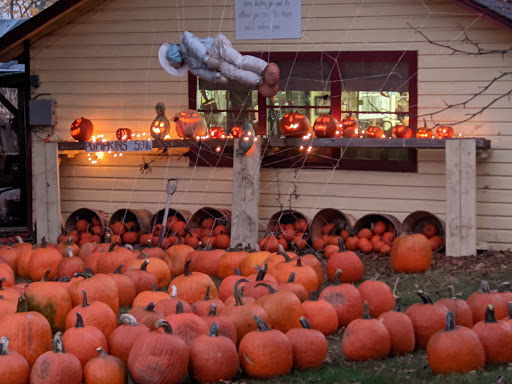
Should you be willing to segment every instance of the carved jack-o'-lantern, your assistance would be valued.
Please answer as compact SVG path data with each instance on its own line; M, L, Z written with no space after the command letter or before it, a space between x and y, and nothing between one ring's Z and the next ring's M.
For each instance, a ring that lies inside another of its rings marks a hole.
M92 136L94 128L91 121L82 117L77 119L71 124L70 131L71 135L75 140L82 141L88 141Z
M311 129L311 125L309 119L304 115L297 112L290 112L283 116L280 122L280 130L282 135L286 137L301 137L307 134Z
M176 123L176 131L179 137L184 138L193 138L205 136L207 130L207 126L205 118L198 112L194 110L186 110L179 113L175 116L174 120Z
M402 125L396 125L392 130L392 137L395 138L411 138L412 136L412 130L408 126Z
M316 119L313 127L316 137L328 137L332 138L333 137L337 137L341 136L341 132L339 124L336 118L329 114L322 114Z
M132 132L130 129L126 128L119 128L118 130L117 128L116 135L117 139L121 141L125 141L131 139L132 137Z
M342 137L349 138L353 137L357 137L358 133L358 123L354 116L350 115L344 117L341 123L342 127Z
M229 133L229 135L235 138L237 138L241 137L242 133L242 127L238 126L233 126L235 127L232 127Z
M453 138L454 136L454 129L450 126L439 126L436 131L436 137L439 139L449 138Z
M211 138L218 139L222 139L226 138L226 134L223 128L223 127L216 126L214 127L210 127L208 133Z
M366 131L366 137L369 138L375 138L382 139L386 137L385 133L382 127L378 126L369 126L367 130Z
M156 139L163 139L169 132L170 128L170 124L165 114L165 105L162 103L158 103L155 108L157 115L153 121L151 125L150 132L151 136Z
M429 139L433 138L433 134L432 129L427 127L426 121L424 119L424 126L417 129L416 134L416 138L424 138Z

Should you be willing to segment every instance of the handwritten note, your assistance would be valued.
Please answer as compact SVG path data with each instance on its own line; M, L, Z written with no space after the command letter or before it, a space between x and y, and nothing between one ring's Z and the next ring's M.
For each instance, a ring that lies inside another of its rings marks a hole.
M236 24L236 40L257 39L276 39L297 38L301 38L301 0L235 0Z

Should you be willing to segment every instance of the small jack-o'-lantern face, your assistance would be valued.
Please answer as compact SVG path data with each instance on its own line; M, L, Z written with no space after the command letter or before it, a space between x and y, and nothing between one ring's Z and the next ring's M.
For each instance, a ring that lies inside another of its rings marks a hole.
M202 115L198 112L194 110L187 110L182 112L181 112L175 116L176 127L176 131L179 137L184 138L193 138L202 137L206 135L207 127L206 121Z
M71 124L70 131L71 135L75 140L82 141L88 141L92 136L94 128L91 121L82 117L77 119Z
M349 138L353 137L357 137L359 131L358 130L358 123L354 116L350 115L344 117L341 123L342 127L342 137Z
M375 138L382 139L386 137L385 133L382 127L378 126L369 126L367 130L366 131L366 137L369 138Z
M125 141L131 139L132 137L132 132L130 129L126 128L119 128L118 130L117 128L116 135L117 139L121 141Z
M162 103L158 103L155 108L157 115L153 121L151 125L150 132L151 136L156 139L164 139L169 132L170 128L170 124L165 114L165 105Z
M332 138L333 137L337 137L341 136L340 127L338 122L336 118L329 114L322 114L316 119L313 127L316 137L328 137Z
M433 138L433 133L431 128L425 127L420 127L422 128L418 128L416 132L416 138L424 138L429 139Z
M226 138L226 134L223 128L221 127L216 126L214 127L210 127L208 133L211 138L218 139L224 139Z
M297 112L292 112L284 115L280 122L280 130L282 135L286 137L301 137L305 135L310 131L311 127L309 119L304 115Z
M397 125L393 128L392 133L392 137L395 138L411 138L412 136L412 130L408 126L402 125Z
M229 136L231 136L235 138L237 138L241 137L242 133L242 127L238 126L233 126L235 127L232 127L229 133Z
M449 138L453 138L454 136L454 129L450 126L439 126L436 131L436 137L439 139Z

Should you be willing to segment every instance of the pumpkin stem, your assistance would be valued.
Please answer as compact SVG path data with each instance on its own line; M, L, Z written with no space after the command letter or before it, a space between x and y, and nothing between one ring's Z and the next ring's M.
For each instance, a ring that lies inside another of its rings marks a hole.
M482 281L481 284L481 289L482 293L489 294L490 294L490 289L489 285L487 281Z
M126 264L122 263L115 269L114 274L122 274L121 271L121 270L125 265Z
M400 277L397 277L397 279L394 284L393 289L393 297L396 297L397 295L396 293L399 280L400 280Z
M190 267L191 259L190 259L186 261L184 267L184 275L186 276L190 276L191 274Z
M149 260L149 256L150 257L146 252L142 251L141 254L141 255L144 259L145 260Z
M171 292L170 296L172 300L173 299L177 298L177 287L174 285L172 285L171 288Z
M333 284L336 285L340 285L341 283L341 276L343 272L341 269L337 269L337 270L333 278Z
M26 300L24 296L21 294L18 299L17 308L16 312L27 312L28 310L28 305Z
M87 277L91 277L95 275L95 274L91 268L90 267L86 267L85 269L85 273L89 276Z
M5 279L7 278L4 277L0 278L0 291L5 290L5 288L3 288L3 282L7 280Z
M112 243L109 248L108 251L109 252L113 252L116 246L117 246L117 242L113 243Z
M288 254L283 250L284 251L281 251L277 252L277 253L285 258L285 262L290 262L292 261Z
M296 265L298 267L303 267L301 259L302 256L298 255Z
M106 351L101 347L97 347L99 348L96 348L96 350L98 353L100 357L106 357L107 355Z
M208 316L216 316L217 314L217 307L215 303L211 303L210 308L209 306L209 311Z
M250 281L246 278L242 278L242 279L237 280L234 285L234 292L235 302L236 302L235 306L240 306L245 304L242 302L242 298L241 291L239 288L239 284L242 282L248 282Z
M312 301L318 301L319 297L319 292L316 290L312 290L310 294L310 296L309 300Z
M370 313L370 307L367 301L364 301L363 306L363 313L362 318L365 319L372 319L372 317Z
M202 299L205 301L207 301L211 299L211 297L209 295L210 290L210 286L207 286L207 287L204 298Z
M262 281L264 278L267 272L267 269L268 265L269 264L265 263L262 268L259 269L256 277L255 281Z
M105 243L109 244L110 242L111 244L111 233L109 232L108 231L105 235ZM106 230L111 231L109 228Z
M64 244L69 246L69 245L73 244L73 238L72 236L68 238L64 243Z
M266 283L259 283L254 286L256 287L262 286L268 289L270 294L276 293L278 291L276 290L270 285Z
M449 298L456 299L455 288L453 285L449 285L448 287L449 291Z
M241 272L239 268L234 268L235 275L240 276L241 276Z
M509 301L508 303L509 319L512 319L512 301Z
M289 278L287 282L290 283L294 283L295 281L296 274L295 272L291 272Z
M56 353L66 353L62 339L62 332L57 332L54 337L53 342L53 351Z
M140 270L145 271L147 271L147 267L150 262L149 258L148 260L147 258L142 264L140 268Z
M18 243L22 244L23 242L23 240L20 236L16 236L16 241L17 239Z
M152 302L148 304L144 309L144 311L154 312L154 309L156 305L156 302Z
M181 300L178 300L176 304L176 312L174 313L179 314L180 314L184 312L183 304Z
M429 296L427 295L422 291L417 291L417 295L421 298L423 304L433 304L433 302Z
M299 319L299 321L301 325L304 329L311 329L311 326L308 320L303 316Z
M88 304L87 295L85 290L82 290L83 299L83 303L82 307L86 307L90 304Z
M41 280L42 282L47 281L48 281L48 277L51 272L51 268L47 269L43 276Z
M67 247L66 250L67 257L73 257L73 255L71 247Z
M260 332L266 331L270 331L271 329L265 322L262 318L256 315L253 315L253 319L254 319L257 325L258 331L262 331Z
M218 322L214 322L211 326L208 335L210 337L217 337L218 335L219 324Z
M495 313L494 306L495 305L489 304L486 310L485 317L485 323L497 323L497 321L495 317Z
M58 278L58 282L68 282L72 279L68 276L64 276L59 279Z
M90 277L87 273L83 272L78 272L73 275L75 277L83 277L84 279L88 279Z
M445 330L447 331L454 330L455 328L455 316L453 312L449 311L446 316L446 325Z
M156 328L163 328L165 334L172 335L173 335L173 331L171 325L166 321L162 319L160 319L155 323Z
M510 282L502 282L501 285L500 283L496 289L496 292L503 292L509 290L511 285Z
M298 256L303 256L304 254L303 250L300 247L296 242L292 241L290 242L290 246L294 248L295 252Z
M153 292L157 292L158 290L158 288L153 282L152 287L151 291Z
M76 315L77 317L77 319L75 324L75 328L83 328L84 326L83 319L80 313L78 311Z
M3 336L0 340L0 356L2 356L8 354L8 348L9 340L8 336Z
M41 240L41 248L46 248L47 244L46 238L44 236Z
M133 252L134 251L134 247L130 244L126 244L123 246Z
M124 324L130 326L137 326L139 325L136 319L133 315L127 313L125 314L120 315L120 318L123 323Z
M340 237L338 240L338 242L339 252L343 252L346 251L346 248L344 240Z
M395 305L393 309L393 311L397 312L401 312L401 297L399 296L395 296Z

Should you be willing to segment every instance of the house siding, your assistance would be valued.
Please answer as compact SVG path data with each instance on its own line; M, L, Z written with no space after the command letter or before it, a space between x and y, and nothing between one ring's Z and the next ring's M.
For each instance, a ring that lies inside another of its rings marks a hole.
M165 103L168 117L188 107L188 77L176 78L162 70L157 59L158 48L163 41L176 41L185 29L203 36L222 31L240 51L418 50L418 113L424 115L466 100L503 72L512 70L512 54L452 55L450 50L429 43L408 24L420 29L433 41L464 50L475 49L471 44L463 42L465 34L483 48L502 50L512 48L512 34L446 0L302 0L302 39L288 39L235 41L235 22L234 1L194 0L171 2L164 0L111 0L103 3L34 44L31 49L31 71L39 76L41 86L36 91L57 101L58 124L54 131L59 140L70 140L69 127L74 119L83 115L94 122L96 132L114 138L116 128L127 127L138 133L147 132L155 115L154 106L161 101ZM427 210L444 219L445 211L445 150L418 150L418 173L272 169L262 169L260 183L260 222L263 230L271 215L283 208L297 209L311 219L321 208L334 207L359 218L365 214L379 212L393 214L401 221L414 210ZM173 207L193 212L203 206L231 208L232 173L230 168L189 168L187 158L179 158L180 152L164 158L156 153L126 154L121 158L106 157L98 166L91 165L84 154L62 156L60 170L62 214L66 219L73 210L83 207L101 209L110 214L120 208L145 208L155 212L165 206L165 177L180 177L178 191L170 203ZM512 245L512 131L509 127L512 115L509 98L504 97L473 119L453 128L467 137L486 137L492 141L492 149L477 156L477 241L493 249L510 249ZM512 81L509 75L495 83L482 95L465 105L435 115L435 122L448 124L462 120L511 89ZM154 159L151 174L141 174L138 165Z

